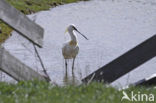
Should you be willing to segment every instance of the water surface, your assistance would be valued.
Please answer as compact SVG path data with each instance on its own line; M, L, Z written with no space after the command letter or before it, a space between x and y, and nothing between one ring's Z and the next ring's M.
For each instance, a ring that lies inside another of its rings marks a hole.
M82 2L69 4L56 7L51 9L47 11L43 11L29 16L33 19L36 18L35 22L42 26L45 31L44 42L44 46L40 49L38 48L40 54L42 58L48 73L53 81L61 85L67 82L72 82L76 83L89 74L108 63L119 56L137 45L142 42L156 33L156 0L119 0L93 0L95 1ZM23 62L33 68L39 72L41 72L42 68L37 57L36 56L32 44L28 41L14 32L12 36L7 41L4 45L11 53ZM71 61L69 61L69 65L67 73L65 71L64 60L61 52L62 44L69 39L69 34L64 34L66 27L70 24L75 24L79 31L86 35L89 39L87 42L84 38L77 34L80 51L76 59L75 63L75 67L74 74L72 74L71 67ZM115 82L112 84L118 86L122 85L123 86L127 84L132 83L143 78L148 76L156 72L156 58L153 59L144 64Z

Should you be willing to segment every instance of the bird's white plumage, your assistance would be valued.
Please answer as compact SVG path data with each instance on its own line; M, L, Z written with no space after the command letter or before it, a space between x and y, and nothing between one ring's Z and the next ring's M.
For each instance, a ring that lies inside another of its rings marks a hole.
M71 40L63 44L62 51L62 55L64 56L66 68L67 70L67 63L66 59L73 59L72 70L73 72L74 66L74 62L77 55L79 51L79 46L78 46L76 34L74 33L74 29L76 31L86 39L88 40L86 36L85 36L80 32L76 29L74 25L69 25L66 31L67 33L67 30L71 38Z
M69 43L72 41L70 41L66 43L65 42L62 49L62 53L64 57L64 59L71 59L76 57L79 51L79 48L77 44L76 45L72 45Z
M67 29L68 32L71 38L71 40L63 44L62 51L62 53L64 57L64 59L72 59L76 57L79 51L79 47L78 46L76 34L73 32L75 29L76 28L72 25L70 25Z

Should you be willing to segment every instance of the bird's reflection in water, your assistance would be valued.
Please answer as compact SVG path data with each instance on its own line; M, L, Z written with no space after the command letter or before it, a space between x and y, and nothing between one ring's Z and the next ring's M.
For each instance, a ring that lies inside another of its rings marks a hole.
M67 70L66 68L63 80L65 86L66 85L77 85L79 82L76 78L74 71L72 71L72 75L70 76L68 72L68 68Z

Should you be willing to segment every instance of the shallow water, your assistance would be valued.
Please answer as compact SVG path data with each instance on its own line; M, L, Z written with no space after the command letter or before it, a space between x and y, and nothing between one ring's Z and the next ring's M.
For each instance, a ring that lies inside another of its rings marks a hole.
M33 19L36 15L36 23L42 26L45 30L44 45L42 49L38 49L40 54L42 58L48 73L53 81L60 85L68 83L76 83L89 74L108 63L122 54L129 50L133 47L142 42L156 33L156 0L148 0L150 1L142 0L136 0L138 1L130 0L93 0L95 1L82 2L70 4L59 6L48 11L43 11L29 16ZM32 44L28 41L14 32L12 37L10 37L4 45L11 53L19 59L26 64L30 66L39 72L41 72L41 67L39 62L34 52ZM87 42L84 38L77 34L80 50L75 62L75 67L74 74L72 74L71 67L71 61L69 61L68 70L69 71L65 72L64 60L61 52L62 44L69 39L69 35L64 34L66 27L70 24L75 24L78 29L90 39ZM156 58L153 59L144 64L115 82L112 84L118 86L124 86L130 83L134 82L150 75L156 72Z

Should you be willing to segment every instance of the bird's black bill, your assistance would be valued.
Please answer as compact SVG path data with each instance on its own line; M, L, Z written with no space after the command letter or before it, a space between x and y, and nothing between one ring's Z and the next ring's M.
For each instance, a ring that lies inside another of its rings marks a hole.
M80 34L87 40L89 40L87 37L77 30L76 31Z

